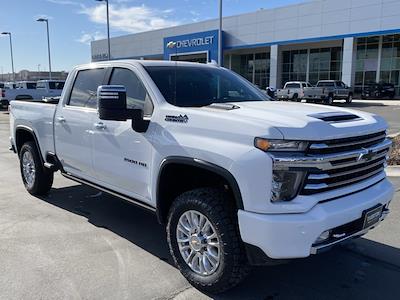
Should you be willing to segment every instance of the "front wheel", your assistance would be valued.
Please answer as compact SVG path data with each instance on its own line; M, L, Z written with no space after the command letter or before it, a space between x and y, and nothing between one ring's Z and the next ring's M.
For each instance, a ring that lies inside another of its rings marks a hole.
M213 293L221 293L239 284L247 274L248 266L239 234L235 211L229 202L224 192L217 189L205 188L186 192L175 200L169 212L167 228L167 237L170 251L176 265L187 280L195 287L201 290Z
M22 179L26 189L30 194L35 195L43 195L48 193L51 188L53 181L53 175L54 173L44 168L44 167L40 158L40 155L34 142L26 142L22 147L20 151L20 168Z

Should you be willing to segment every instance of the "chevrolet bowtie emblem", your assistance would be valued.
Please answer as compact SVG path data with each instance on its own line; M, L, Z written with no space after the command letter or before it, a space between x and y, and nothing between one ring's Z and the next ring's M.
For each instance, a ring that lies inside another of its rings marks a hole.
M371 160L375 157L376 153L372 150L370 150L363 148L363 152L360 153L357 159L357 161L362 161L362 160L366 161L370 161Z

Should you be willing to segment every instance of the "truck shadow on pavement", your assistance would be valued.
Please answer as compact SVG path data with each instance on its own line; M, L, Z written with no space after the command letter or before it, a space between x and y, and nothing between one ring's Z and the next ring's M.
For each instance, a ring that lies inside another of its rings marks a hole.
M206 295L215 299L345 299L400 299L400 264L375 258L369 258L357 244L352 243L345 247L338 247L330 251L311 258L296 260L286 264L275 266L255 268L250 275L241 285L222 295ZM169 254L163 226L159 225L154 214L132 205L119 199L86 186L76 185L63 188L53 188L48 196L42 197L43 201L84 217L95 226L109 230L164 261L172 265L172 260ZM373 247L383 255L389 254L400 262L400 250L383 244L373 242L362 238L362 247ZM193 291L197 295L185 297L178 299L193 299L201 296L198 291Z

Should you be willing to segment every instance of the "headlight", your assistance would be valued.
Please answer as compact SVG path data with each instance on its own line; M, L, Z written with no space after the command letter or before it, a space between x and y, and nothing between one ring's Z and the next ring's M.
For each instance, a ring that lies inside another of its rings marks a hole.
M294 151L298 152L301 151L305 151L309 143L302 141L278 140L270 140L262 138L255 138L254 143L255 147L263 151Z
M273 177L271 191L271 201L274 202L289 201L293 199L298 193L300 187L303 181L306 172L291 171L287 171L275 170L273 172Z

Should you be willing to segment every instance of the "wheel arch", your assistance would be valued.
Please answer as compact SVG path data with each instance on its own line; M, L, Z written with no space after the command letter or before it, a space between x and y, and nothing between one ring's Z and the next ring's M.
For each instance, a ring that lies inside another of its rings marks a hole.
M158 222L165 225L169 209L173 201L181 192L186 192L185 187L187 188L191 187L191 183L185 182L174 191L174 185L166 194L166 189L169 183L173 183L175 180L178 181L182 178L187 179L186 177L189 173L192 177L196 177L196 184L192 187L204 187L202 184L209 182L213 179L221 179L228 187L228 191L231 193L236 205L237 209L242 209L244 208L241 194L239 186L235 178L229 171L224 168L209 162L202 160L185 157L172 156L164 159L161 164L157 178L156 195L156 202ZM180 171L184 171L177 176L174 176L174 180L171 181L171 178L167 175L175 174Z
M39 153L39 154L42 164L44 164L44 160L41 152L39 143L36 135L33 129L27 126L22 125L18 125L16 128L15 137L15 143L17 154L18 156L19 154L21 149L24 144L29 141L33 141L35 144Z

